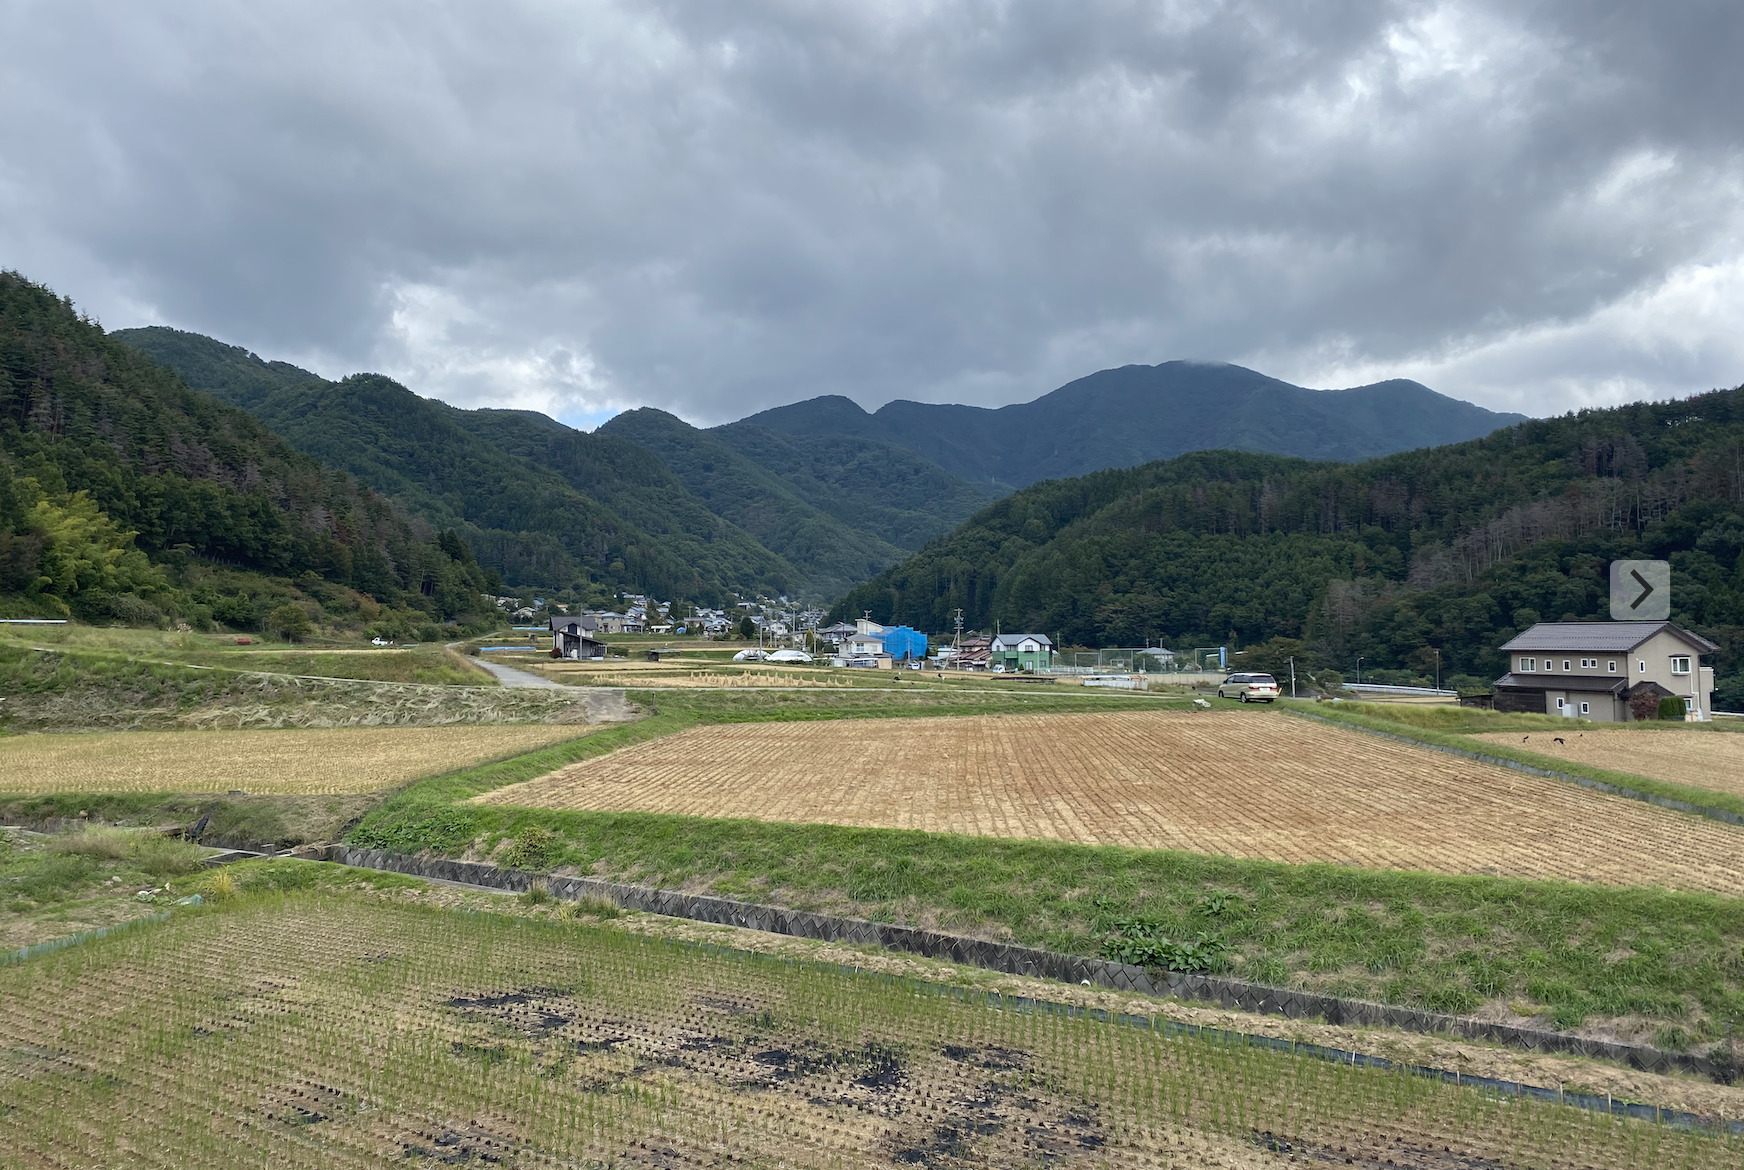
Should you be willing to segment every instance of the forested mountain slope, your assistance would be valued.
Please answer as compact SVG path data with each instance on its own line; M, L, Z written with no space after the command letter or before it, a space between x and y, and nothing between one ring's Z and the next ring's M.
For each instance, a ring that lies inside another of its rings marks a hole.
M540 424L495 417L522 412L469 412L421 397L381 375L355 375L335 383L283 363L267 363L245 350L195 334L152 327L115 334L208 390L246 408L296 448L353 474L437 526L457 528L482 563L513 585L547 587L587 582L601 590L623 588L718 604L729 592L787 588L794 570L742 532L706 513L656 459L546 420ZM647 528L611 506L626 505Z
M1608 603L1607 562L1617 557L1667 557L1673 564L1673 617L1725 644L1724 671L1744 632L1744 396L1744 389L1527 422L1474 441L1340 466L1234 452L1204 452L1138 467L1037 484L986 508L957 531L847 595L835 610L941 630L960 606L970 626L1036 629L1085 645L1257 643L1279 637L1303 640L1322 664L1348 671L1359 653L1366 669L1392 668L1426 673L1438 648L1444 672L1494 676L1502 667L1495 647L1534 621L1603 616Z
M709 510L748 532L795 567L812 589L828 598L903 558L908 551L868 532L850 526L809 501L777 475L759 466L712 432L695 428L667 412L643 407L616 416L600 428L599 433L624 439L654 453Z
M534 411L484 409L465 411L449 409L457 424L508 452L555 472L573 488L600 502L693 567L704 578L748 594L762 592L778 594L797 589L805 578L801 572L738 526L709 511L651 451L610 434L581 432ZM683 594L702 601L703 594Z
M104 332L47 289L11 272L0 273L0 598L13 611L146 621L177 617L257 626L266 599L315 598L356 613L382 604L431 617L455 617L478 609L479 570L451 537L446 552L434 532L349 476L299 453L248 413L190 389L182 379Z
M913 451L965 480L1026 485L1043 479L1136 465L1197 450L1241 450L1321 460L1354 460L1471 439L1522 420L1440 395L1413 381L1397 380L1333 392L1309 390L1230 364L1174 361L1155 366L1132 365L1091 374L1032 401L994 409L895 400L870 415L845 397L823 397L759 413L741 421L794 435L846 435L877 440Z

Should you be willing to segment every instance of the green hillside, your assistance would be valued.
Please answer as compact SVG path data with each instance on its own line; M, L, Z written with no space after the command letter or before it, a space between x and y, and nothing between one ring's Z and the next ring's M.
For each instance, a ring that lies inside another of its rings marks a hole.
M882 442L843 435L790 435L742 421L713 429L708 432L751 461L780 479L812 505L846 524L902 548L912 550L945 533L1009 489L1001 486L971 484L908 450Z
M710 511L742 529L791 564L802 576L801 588L816 596L829 598L902 559L907 551L871 533L851 526L810 502L780 477L747 458L711 431L700 430L663 411L646 407L617 415L598 432L623 439L653 452Z
M537 412L487 409L464 411L449 409L455 422L477 436L514 455L555 472L574 489L600 502L708 579L744 593L782 594L796 587L801 577L796 569L737 526L708 510L651 451L612 435L580 432Z
M271 608L289 601L366 620L383 620L383 605L397 622L452 618L477 611L481 574L462 545L416 522L351 477L300 454L247 413L189 388L181 378L118 341L42 286L9 272L0 276L0 606L16 614L71 614L92 620L224 622L257 629Z
M1720 673L1728 674L1744 637L1744 481L1737 452L1744 448L1744 389L1529 422L1474 441L1346 465L1225 452L1204 452L1133 468L1038 484L990 506L954 533L845 596L835 611L943 630L959 606L971 626L1041 630L1070 645L1251 645L1293 638L1316 664L1349 673L1359 654L1364 667L1427 676L1438 647L1443 674L1494 677L1503 667L1495 647L1532 622L1601 616L1608 605L1607 562L1618 557L1666 557L1673 565L1673 617L1725 645ZM1722 706L1744 700L1722 686Z
M598 593L623 588L706 602L721 602L729 591L784 586L789 569L743 534L697 521L694 502L677 518L663 513L657 501L683 503L684 490L650 457L637 458L610 444L593 458L587 436L557 445L572 472L585 465L596 491L579 490L563 473L495 441L521 428L423 398L381 375L361 374L333 383L283 363L267 363L245 350L194 334L153 328L119 331L116 336L179 372L200 388L245 407L299 450L348 471L436 526L456 528L485 567L499 572L507 584L535 588L570 586ZM655 526L651 533L613 509L601 496L629 502Z

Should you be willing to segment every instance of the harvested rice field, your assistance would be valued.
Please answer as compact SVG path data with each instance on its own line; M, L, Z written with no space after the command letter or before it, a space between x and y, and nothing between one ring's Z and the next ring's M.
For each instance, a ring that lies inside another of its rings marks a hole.
M290 730L126 732L30 735L0 738L0 793L24 795L82 792L222 793L237 790L253 794L335 794L371 792L420 777L527 752L584 734L579 727L538 725L294 729Z
M268 1167L690 1167L1277 1167L1295 1160L1369 1168L1733 1166L1737 1142L1528 1099L1497 1100L1469 1087L1155 1030L1147 1020L1112 1023L866 973L693 947L595 926L314 897L258 900L186 914L0 969L0 1161L9 1166Z
M1744 830L1593 791L1280 714L1127 712L719 725L697 728L600 757L476 798L483 803L560 809L629 810L1163 848L1247 858L1662 887L1736 895L1744 892Z
M1744 797L1744 734L1678 726L1594 729L1591 724L1579 724L1565 731L1514 732L1477 735L1473 738L1587 765Z
M689 658L681 656L664 662L636 660L547 660L516 663L568 685L640 688L682 688L759 687L837 689L852 687L852 681L837 673L806 666L777 666L733 663L699 655Z

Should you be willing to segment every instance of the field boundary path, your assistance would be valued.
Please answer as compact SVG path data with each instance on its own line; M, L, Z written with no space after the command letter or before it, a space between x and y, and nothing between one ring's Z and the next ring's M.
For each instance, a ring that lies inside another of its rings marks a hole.
M1533 1052L1555 1052L1608 1060L1650 1073L1684 1071L1715 1078L1722 1070L1706 1057L1397 1006L1334 997L1218 976L1172 972L1154 977L1145 967L897 925L582 877L557 877L483 863L403 855L381 850L332 845L297 850L298 857L519 894L541 880L558 899L604 898L624 909L833 943L866 944L1009 974L1217 1004L1227 1009L1299 1019L1316 1019L1343 1027L1393 1027L1406 1031L1492 1041Z
M1286 710L1283 714L1339 728L1508 769L1567 782L1620 797L1744 827L1744 816L1730 811L1658 795L1554 769L1549 769L1473 750L1432 743L1405 735L1383 731L1307 712Z
M515 688L564 690L577 688L567 688L545 677L481 658L475 660L477 664L495 676L504 687Z

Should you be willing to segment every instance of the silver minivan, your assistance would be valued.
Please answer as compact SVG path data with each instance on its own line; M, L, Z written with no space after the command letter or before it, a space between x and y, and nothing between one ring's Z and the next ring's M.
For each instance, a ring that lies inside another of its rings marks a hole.
M1243 702L1259 701L1272 702L1279 697L1279 687L1274 677L1268 674L1250 673L1236 673L1229 676L1219 685L1217 693L1220 698L1236 698Z

